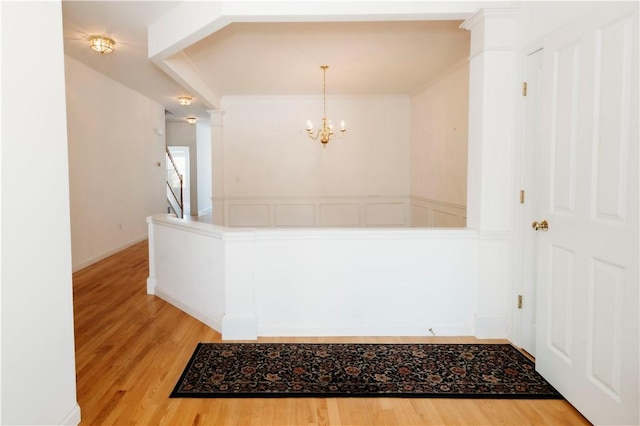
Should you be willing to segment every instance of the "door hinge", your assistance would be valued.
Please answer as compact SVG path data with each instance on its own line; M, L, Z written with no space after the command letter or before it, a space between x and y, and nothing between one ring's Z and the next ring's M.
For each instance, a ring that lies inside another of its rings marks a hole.
M519 200L521 204L524 204L525 200L525 192L522 188L522 190L520 190L520 196Z
M522 96L527 96L527 82L523 82L522 85Z
M522 309L522 305L523 299L522 295L518 295L517 302L517 307L518 309Z

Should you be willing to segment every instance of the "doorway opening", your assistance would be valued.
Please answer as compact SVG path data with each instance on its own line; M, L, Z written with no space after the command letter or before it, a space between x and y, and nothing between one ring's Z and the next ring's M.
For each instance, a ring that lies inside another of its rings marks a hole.
M189 169L190 155L188 146L169 146L168 148L173 158L178 171L183 177L183 196L184 216L188 217L191 211L190 202L190 171ZM167 164L167 176L169 176L171 164Z

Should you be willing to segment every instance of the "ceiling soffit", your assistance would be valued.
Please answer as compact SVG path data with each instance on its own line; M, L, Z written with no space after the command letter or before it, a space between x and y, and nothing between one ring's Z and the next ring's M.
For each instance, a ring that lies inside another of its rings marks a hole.
M466 60L469 50L469 33L459 28L459 20L470 15L475 9L467 3L395 2L376 2L377 16L369 21L371 2L333 2L350 4L352 11L338 15L329 14L332 2L314 2L315 10L284 13L276 6L283 2L257 2L262 8L247 11L233 10L233 15L223 7L213 10L209 2L186 2L149 27L149 57L162 69L202 99L208 108L218 109L221 95L284 95L317 94L321 84L320 64L331 65L327 75L328 93L351 95L365 94L412 93L422 88L439 75ZM400 4L406 9L402 15L381 13L380 8L392 11ZM301 3L285 2L289 8L301 8ZM243 8L243 2L236 2L234 8ZM177 30L175 25L187 22Z

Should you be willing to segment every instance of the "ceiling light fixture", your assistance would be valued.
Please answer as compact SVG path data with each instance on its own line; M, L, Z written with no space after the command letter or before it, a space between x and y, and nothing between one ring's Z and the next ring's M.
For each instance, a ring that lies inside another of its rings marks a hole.
M178 97L179 104L183 106L188 106L191 104L192 100L192 98L188 96L180 96L182 97Z
M89 40L91 48L96 51L102 54L112 52L114 48L115 42L113 39L103 36L90 36Z
M333 130L333 125L330 119L326 115L326 70L330 67L327 65L323 65L320 67L323 71L323 105L322 128L313 133L313 125L311 120L307 120L306 130L309 137L313 140L319 139L325 148L327 143L332 139L335 134ZM342 121L340 131L342 135L346 130L344 121Z
M195 124L196 122L196 118L194 117L187 117L187 119L186 119L189 124Z

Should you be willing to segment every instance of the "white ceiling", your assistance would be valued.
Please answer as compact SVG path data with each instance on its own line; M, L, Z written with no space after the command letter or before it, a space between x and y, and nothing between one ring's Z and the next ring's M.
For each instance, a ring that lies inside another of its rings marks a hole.
M356 95L379 94L410 94L425 87L430 81L467 59L469 52L469 32L459 29L460 21L398 21L386 22L232 23L183 50L205 83L217 96L240 95L305 95L322 93L322 72L319 65L330 65L327 74L327 94ZM195 97L192 107L182 107L177 104L177 96L192 95L152 62L147 56L147 28L182 2L173 1L62 1L65 54L164 105L174 119L181 119L189 115L208 118L206 111L210 106ZM102 33L116 40L114 53L101 55L88 48L88 36Z

